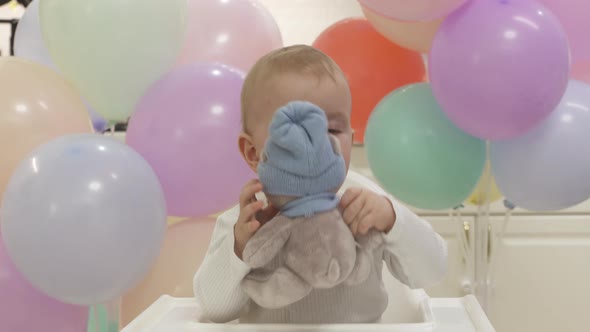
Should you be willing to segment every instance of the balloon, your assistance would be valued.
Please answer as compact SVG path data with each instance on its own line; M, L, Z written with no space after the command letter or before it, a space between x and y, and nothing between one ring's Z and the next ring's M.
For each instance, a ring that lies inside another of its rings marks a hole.
M87 106L87 109L90 115L92 122L93 127L95 132L100 133L104 132L105 130L109 128L109 124L107 120L105 119L99 114L91 108Z
M590 3L586 0L539 0L539 2L552 12L560 21L564 28L571 46L572 62L585 61L590 60L590 43L588 43L588 31L590 31L590 20L588 20L588 13L590 13Z
M123 294L143 278L158 255L166 227L166 209L161 187L152 169L137 153L122 143L108 137L97 135L82 134L63 136L39 147L20 164L10 181L5 194L0 215L2 230L7 250L16 265L30 282L47 294L66 303L91 305L105 303Z
M179 67L169 73L153 85L139 103L136 112L131 119L127 131L127 143L142 155L154 169L163 185L170 215L178 217L205 216L227 208L236 202L242 187L253 175L239 154L236 141L241 130L240 111L240 93L243 82L242 74L226 66L214 64L194 64Z
M435 35L442 22L442 18L430 21L418 22L408 22L392 20L381 16L369 9L362 7L364 15L367 19L378 32L394 43L405 48L419 52L428 53Z
M149 274L139 285L123 297L121 312L121 321L124 327L145 310L162 295L170 295L176 297L193 297L193 278L206 254L215 225L215 218L198 218L183 221L168 228L162 249L159 258Z
M407 86L393 92L384 98L373 112L368 124L365 144L369 165L376 178L385 189L401 200L418 208L437 210L456 207L462 203L472 192L484 170L486 155L486 143L459 130L447 119L434 99L429 84L423 83Z
M91 306L90 311L87 332L119 332L119 322L115 320L112 320L112 317L110 317L108 309L103 305Z
M469 197L467 198L466 203L472 205L479 206L495 202L499 200L503 197L501 192L500 192L494 179L491 173L491 168L489 162L485 166L484 172L475 188Z
M15 56L37 63L47 66L56 71L57 69L54 64L45 45L41 32L41 27L39 19L39 0L33 0L26 9L17 26L14 39L14 52Z
M352 116L351 121L352 127L355 131L355 141L362 143L364 139L365 127L370 114L380 100L393 90L407 84L423 81L425 77L425 66L420 54L402 48L392 43L378 33L366 19L346 19L336 23L323 32L312 45L334 59L344 72L348 79L352 95Z
M587 144L590 140L590 86L584 83L572 80L559 106L546 120L525 135L511 140L495 142L491 144L491 158L492 170L499 187L509 201L522 208L535 211L547 211L558 210L573 206L590 198L590 178L586 175L590 167L590 156L587 152Z
M2 156L0 160L0 200L11 175L20 161L26 157L37 146L47 141L65 134L76 133L91 133L92 129L89 115L86 111L83 102L70 85L50 69L37 64L16 58L0 58L0 102L0 149Z
M167 219L167 223L168 227L169 227L178 223L185 221L187 219L180 217L170 217L170 215Z
M566 88L569 74L569 57L567 39L557 20L552 14L533 1L510 1L490 0L470 2L445 20L436 36L431 50L429 68L434 95L444 111L458 127L477 137L493 140L509 139L525 133L549 115L556 107Z
M577 80L590 84L590 61L585 61L581 62L573 63L572 68L572 75L571 75L573 79Z
M280 30L272 16L264 6L255 0L189 0L189 8L187 32L179 60L179 64L187 64L197 62L217 62L232 66L244 71L248 71L260 57L273 50L283 46Z
M15 33L14 48L15 56L46 66L57 72L59 72L51 59L43 40L39 18L39 1L35 0L27 7L24 14L20 20ZM87 105L87 108L91 118L93 126L96 132L103 132L108 126L108 122L94 110Z
M427 21L443 17L452 12L469 0L389 0L385 1L381 0L359 0L361 5L368 8L382 16L389 18L405 21Z
M176 60L184 37L187 6L186 0L167 0L165 4L160 0L124 1L116 0L53 0L40 2L40 14L43 37L52 59L64 76L70 80L80 92L98 112L111 122L125 122L134 109L135 104L149 85L170 69Z
M51 298L34 288L18 271L8 256L3 242L0 236L0 330L18 332L33 331L56 332L80 332L86 328L88 317L88 308L61 303Z

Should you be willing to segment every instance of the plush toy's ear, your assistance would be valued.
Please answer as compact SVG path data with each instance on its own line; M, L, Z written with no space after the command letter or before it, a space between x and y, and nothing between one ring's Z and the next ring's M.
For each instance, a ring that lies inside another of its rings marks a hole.
M331 134L329 134L329 138L334 152L336 155L340 155L341 153L341 149L339 140L333 135Z
M249 266L254 269L261 268L270 263L283 247L291 235L291 230L295 223L291 222L286 216L278 215L263 225L247 243L243 253L243 261Z

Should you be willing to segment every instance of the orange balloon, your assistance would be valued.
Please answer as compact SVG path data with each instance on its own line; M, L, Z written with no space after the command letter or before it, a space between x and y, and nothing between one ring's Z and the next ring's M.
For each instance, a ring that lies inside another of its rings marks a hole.
M381 16L365 7L361 7L365 16L375 29L389 40L405 48L424 53L428 53L436 33L442 23L443 18L431 21L417 22L409 22L392 20Z
M193 277L205 257L215 224L215 218L206 217L186 220L169 226L167 230L159 258L146 278L137 286L123 297L121 305L121 326L125 326L140 314L162 295L170 295L176 297L193 297Z
M0 58L0 154L0 200L12 174L20 162L38 146L62 135L82 133L93 133L91 118L82 99L69 83L52 70L41 65L13 57Z
M425 81L425 64L420 54L403 48L391 42L376 31L366 19L353 18L339 21L320 34L313 44L313 46L324 52L336 62L344 72L349 82L352 95L352 113L351 118L352 126L355 131L355 142L361 144L364 140L364 135L366 124L371 113L380 100L395 89L413 83Z

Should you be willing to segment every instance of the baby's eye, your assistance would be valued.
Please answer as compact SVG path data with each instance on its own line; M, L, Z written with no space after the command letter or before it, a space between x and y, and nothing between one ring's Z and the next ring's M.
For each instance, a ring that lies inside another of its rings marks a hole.
M337 135L342 133L342 131L337 129L329 129L328 132L333 135Z

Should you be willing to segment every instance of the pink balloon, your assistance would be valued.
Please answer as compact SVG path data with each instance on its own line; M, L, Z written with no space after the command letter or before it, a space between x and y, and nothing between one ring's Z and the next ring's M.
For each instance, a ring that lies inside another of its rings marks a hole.
M429 58L429 73L434 95L445 113L457 126L472 135L483 139L498 140L511 138L521 135L542 121L556 108L566 89L569 77L570 64L567 38L557 19L548 11L536 2L527 0L476 0L467 4L447 18L443 23L434 39Z
M217 62L229 65L247 72L259 58L272 50L282 47L282 39L280 31L274 19L267 9L255 0L189 0L189 10L187 31L184 44L179 61L180 65L195 62Z
M358 0L362 5L370 9L381 16L393 19L405 21L430 21L447 15L458 8L469 0Z
M590 44L588 36L590 29L590 1L586 0L539 0L539 2L547 7L552 12L553 12L565 29L567 35L571 46L572 60L574 63L580 61L586 61L590 60Z
M238 152L237 139L241 130L240 95L244 77L242 73L223 65L211 64L193 64L179 67L167 74L152 86L140 101L135 112L131 117L127 133L127 143L145 158L157 174L163 187L167 203L169 215L181 217L205 216L226 209L237 202L241 188L254 175Z
M0 236L0 331L23 332L35 331L52 332L81 332L87 330L88 312L88 307L65 304L51 298L34 288L17 270L6 252L3 241Z

